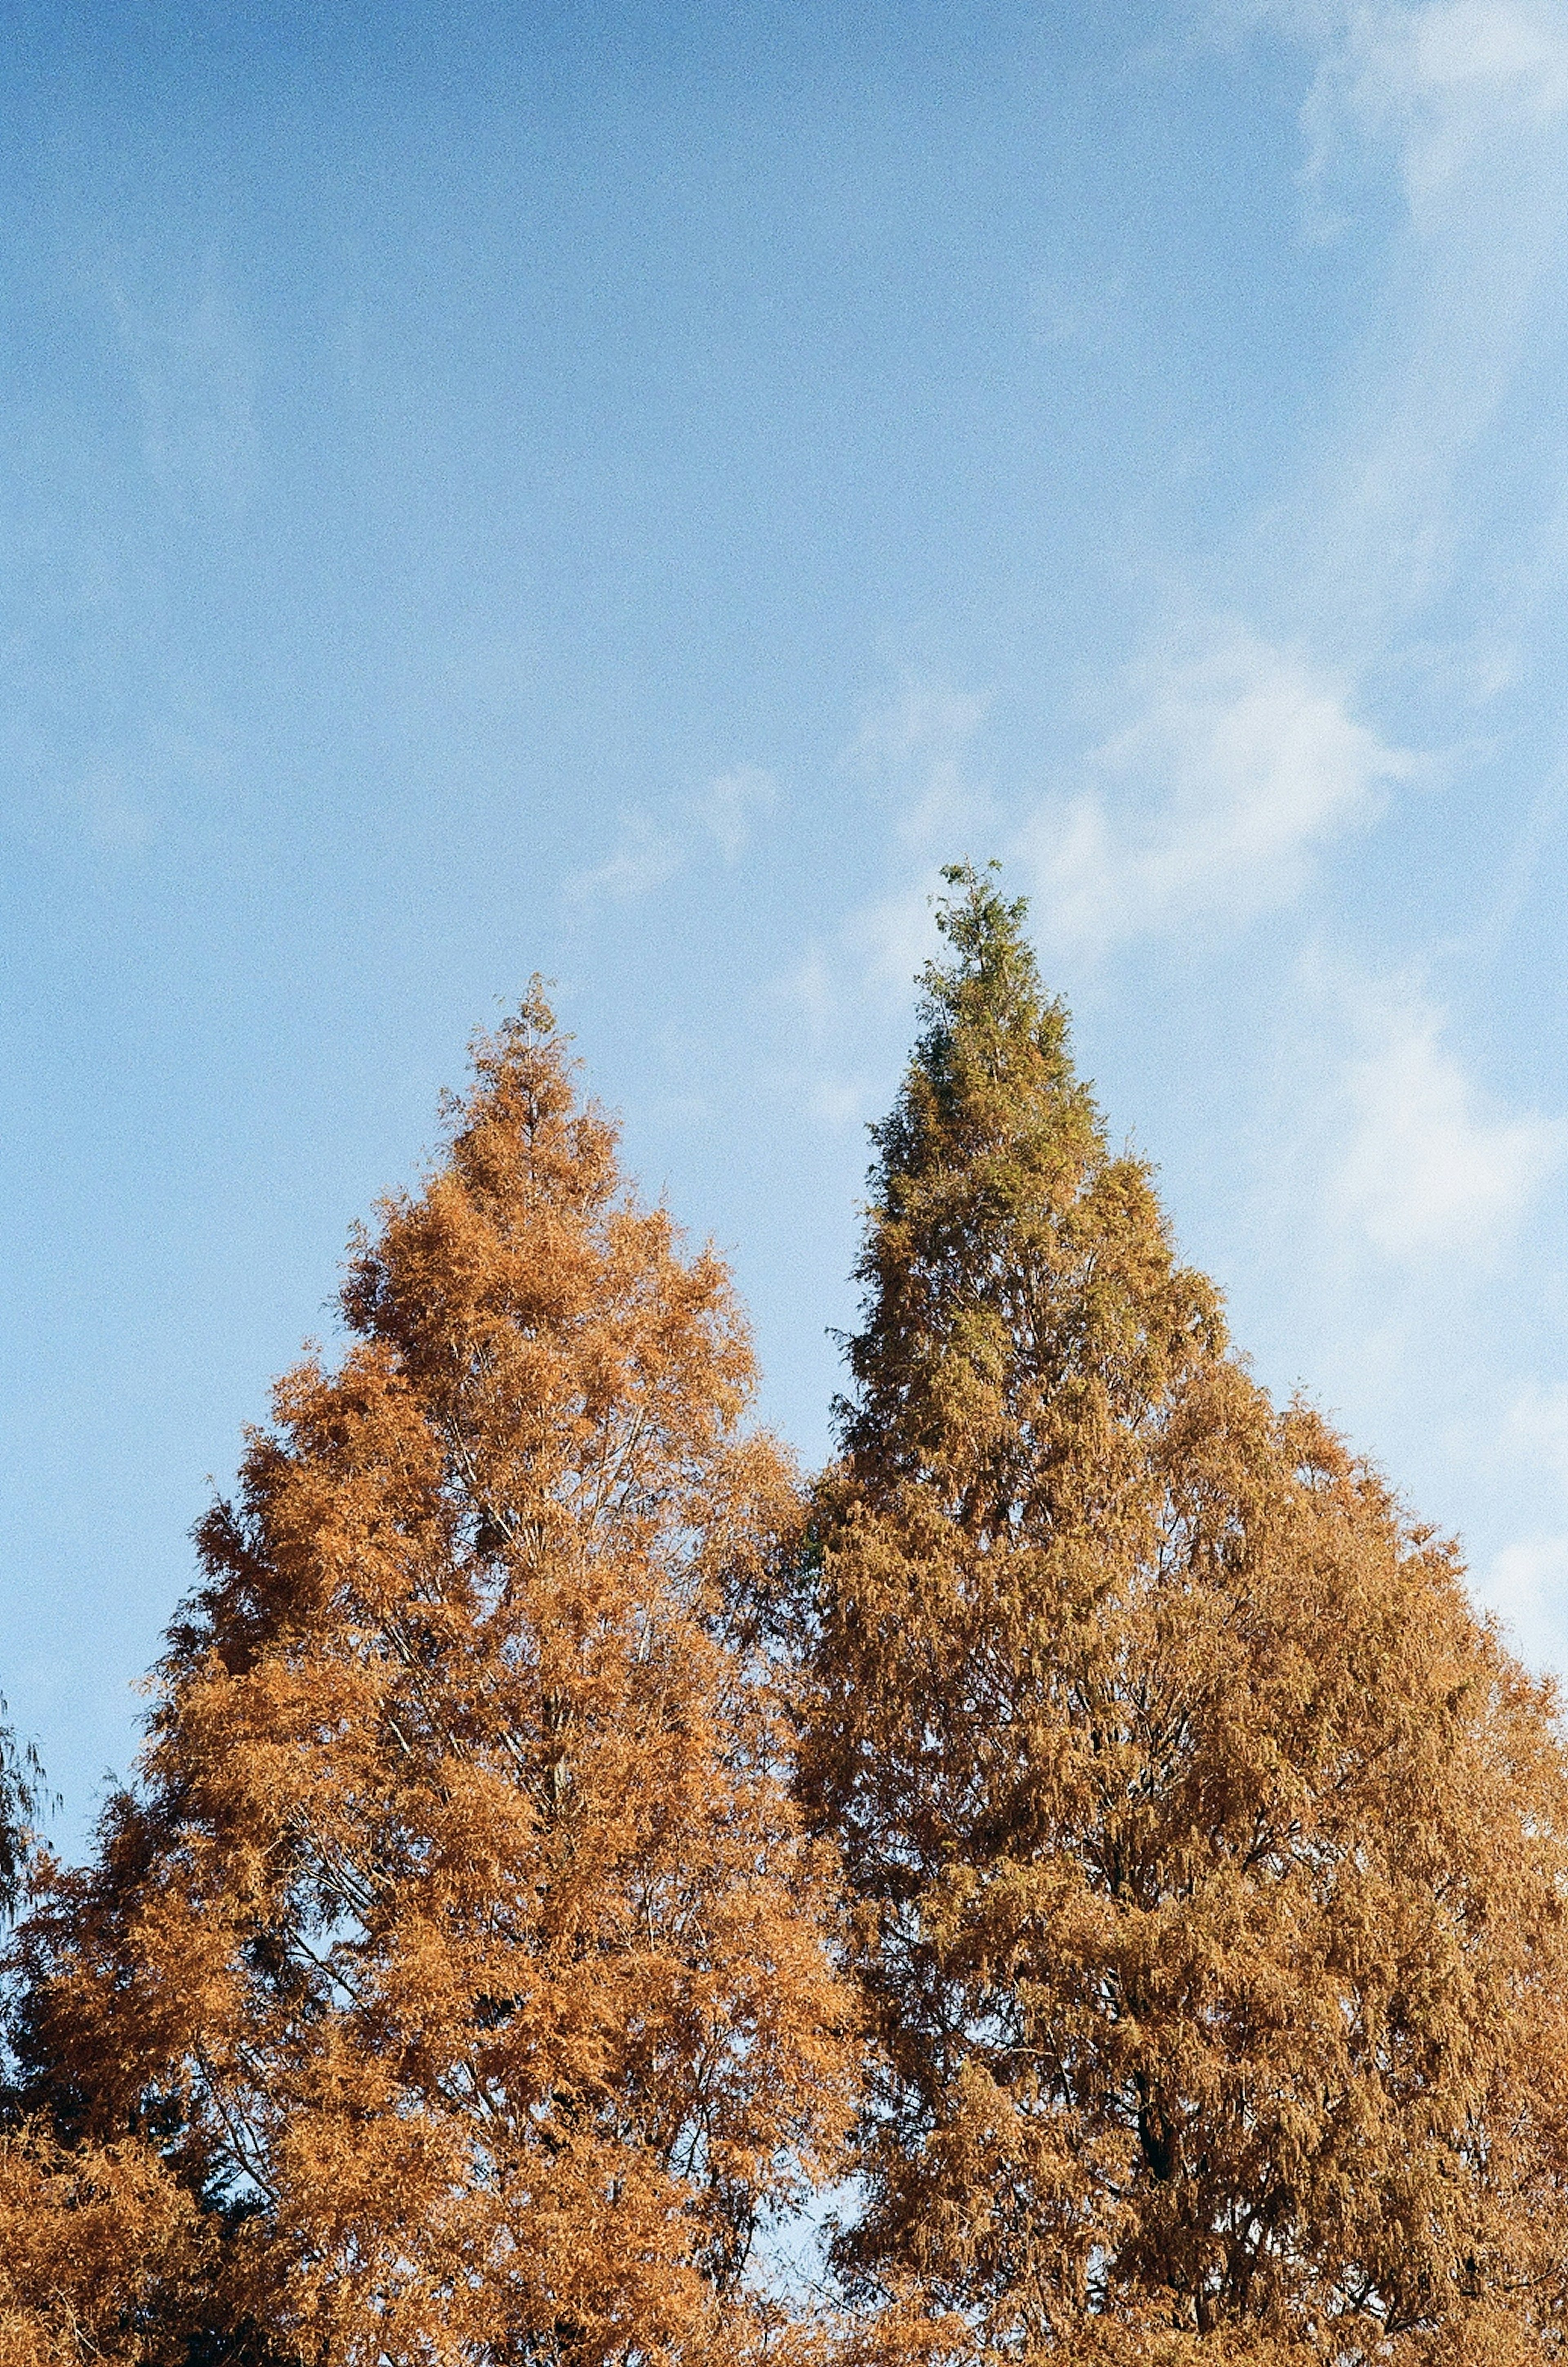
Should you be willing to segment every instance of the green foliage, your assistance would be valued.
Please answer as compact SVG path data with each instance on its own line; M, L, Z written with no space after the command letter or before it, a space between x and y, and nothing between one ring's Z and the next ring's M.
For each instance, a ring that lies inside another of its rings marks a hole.
M858 2148L863 2206L838 2246L852 2288L869 2297L893 2283L964 2316L984 2357L1145 2359L1170 2340L1248 2346L1323 2339L1340 2360L1545 2357L1568 2262L1568 1954L1562 1931L1568 1795L1551 1704L1469 1613L1453 1563L1308 1411L1277 1412L1228 1349L1216 1293L1176 1261L1146 1165L1111 1153L1022 933L1023 909L965 866L940 916L947 957L927 969L920 1034L874 1171L840 1458L820 1481L796 1607L805 1664L800 1788L812 1823L840 1841L852 1894L854 1959L881 2053Z
M0 2149L0 2360L28 2367L274 2360L279 2367L1547 2367L1568 2324L1568 1777L1554 1704L1471 1611L1457 1560L1305 1407L1274 1408L1230 1347L1216 1290L1177 1259L1147 1164L1113 1151L1026 940L1024 907L967 865L951 870L913 1057L876 1146L838 1455L802 1512L792 1471L744 1422L750 1354L723 1270L626 1195L602 1115L576 1103L564 1048L538 995L479 1056L442 1167L360 1240L343 1301L352 1340L339 1368L300 1367L199 1536L208 1584L173 1629L140 1784L110 1803L89 1869L43 1868L13 1951L19 2090ZM863 2066L839 2309L776 2307L746 2282L752 2233L837 2158L859 2056ZM0 1905L17 1902L42 1795L37 1759L0 1735Z
M44 1772L34 1744L19 1744L12 1726L0 1722L0 1915L13 1915L19 1902L33 1846L35 1827L49 1805ZM6 1718L7 1705L0 1696L0 1721Z

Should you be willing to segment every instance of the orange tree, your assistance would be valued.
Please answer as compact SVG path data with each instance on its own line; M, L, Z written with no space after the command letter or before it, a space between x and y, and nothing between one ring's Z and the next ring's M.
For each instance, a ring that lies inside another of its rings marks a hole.
M840 1458L823 1478L795 1607L804 1659L800 1789L813 1822L837 1839L853 1893L856 1964L882 2056L859 2141L860 2200L839 2240L840 2267L863 2294L901 2277L964 2317L976 2357L1273 2360L1511 2362L1560 2357L1568 2253L1568 1948L1563 1929L1568 1788L1551 1703L1469 1610L1453 1557L1308 1410L1276 1410L1230 1351L1213 1287L1176 1263L1146 1166L1111 1152L1022 934L1023 908L964 868L941 917L948 957L927 970L923 1028L894 1113L879 1128Z
M767 2330L746 2272L758 2226L805 2193L842 2132L850 2078L846 1999L826 1946L832 1888L789 1803L766 1670L730 1615L797 1516L791 1475L769 1441L745 1427L752 1360L724 1270L627 1192L605 1117L576 1103L563 1044L539 991L478 1050L472 1091L451 1105L447 1152L418 1196L389 1201L354 1254L342 1304L354 1342L335 1371L310 1361L279 1384L272 1426L251 1438L236 1502L219 1502L197 1532L207 1581L170 1633L139 1784L109 1806L94 1864L51 1879L25 1934L21 2049L65 2136L104 2144L147 2133L225 2237L204 2273L211 2357L243 2335L254 2353L313 2363L725 2361Z

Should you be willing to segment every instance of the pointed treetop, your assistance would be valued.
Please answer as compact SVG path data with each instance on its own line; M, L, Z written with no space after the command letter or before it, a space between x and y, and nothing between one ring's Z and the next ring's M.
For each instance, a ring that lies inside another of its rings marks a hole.
M968 861L945 866L942 876L952 892L939 901L935 921L949 950L947 959L932 959L921 972L920 1031L900 1099L889 1118L872 1129L887 1176L927 1163L940 1136L950 1135L949 1155L971 1156L975 1134L995 1128L1021 1089L1032 1101L1046 1097L1056 1131L1070 1110L1081 1129L1083 1149L1100 1129L1089 1091L1074 1080L1068 1052L1066 1006L1044 992L1034 954L1025 934L1027 900L1004 897L996 882L1000 867L994 861L981 873ZM1004 1131L1015 1137L1019 1105Z
M847 1348L855 1393L837 1409L845 1452L906 1473L924 1467L945 1487L957 1470L1014 1456L1004 1440L1034 1423L1067 1381L1074 1397L1091 1377L1126 1408L1158 1398L1194 1352L1213 1353L1224 1338L1216 1292L1202 1277L1178 1267L1147 1163L1111 1153L1099 1109L1070 1062L1066 1009L1045 992L1025 930L1027 903L1002 894L993 864L982 871L967 861L943 871L949 889L936 914L946 952L921 973L920 1031L893 1112L871 1131L877 1152L858 1278L864 1286L863 1328Z

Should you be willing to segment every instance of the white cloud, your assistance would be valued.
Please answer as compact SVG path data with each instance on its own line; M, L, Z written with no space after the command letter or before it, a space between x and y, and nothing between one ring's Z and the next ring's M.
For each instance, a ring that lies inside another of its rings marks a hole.
M891 878L882 892L851 907L830 931L807 944L797 963L775 982L775 992L799 1023L808 1058L789 1072L789 1089L811 1120L831 1132L863 1122L886 1090L867 1056L874 1041L881 1057L896 1057L885 1032L891 1022L902 1033L918 976L939 945L934 915L941 862L986 854L998 832L989 789L974 776L973 747L989 709L989 699L938 683L907 680L895 694L870 706L839 759L840 775L890 811L892 824Z
M988 792L973 778L969 753L988 710L989 700L937 684L908 681L895 697L870 707L839 760L840 771L856 777L891 809L901 855L893 866L902 877L884 892L851 909L827 941L814 941L781 989L807 1015L818 1041L836 1026L852 1026L868 1002L882 1005L907 1001L914 980L938 943L933 916L938 864L976 851L976 842L995 832L996 817Z
M1551 1388L1531 1385L1522 1391L1508 1412L1508 1428L1512 1441L1536 1461L1547 1464L1568 1490L1568 1383Z
M853 1035L869 1001L885 1006L907 1000L912 982L936 946L931 891L919 888L852 907L829 940L813 940L797 964L775 981L775 990L801 1018L814 1045L822 1046L837 1034Z
M863 905L849 916L840 940L852 957L862 986L900 1002L907 998L918 975L937 949L938 938L934 917L936 881L924 878L905 890Z
M1032 334L1036 343L1097 356L1108 352L1125 338L1130 308L1127 284L1119 275L1088 280L1054 274L1040 277L1030 289L1028 311Z
M972 744L988 712L990 700L938 684L908 682L896 697L871 709L841 758L845 766L872 780L894 804L899 838L923 864L953 853L964 835L989 822L992 803L983 787L974 780L969 760Z
M1235 921L1291 900L1305 882L1314 849L1374 817L1390 785L1415 777L1420 760L1389 745L1352 713L1346 685L1297 652L1269 644L1239 626L1212 629L1199 654L1170 654L1148 673L1135 719L1094 753L1090 761L1105 786L1037 812L1015 848L1032 878L1038 923L1051 939L1096 950L1144 931L1187 925L1222 912Z
M1562 1162L1568 1139L1563 1125L1537 1114L1511 1115L1473 1084L1458 1058L1442 1041L1442 1014L1409 985L1385 982L1363 992L1353 1022L1360 1042L1346 1070L1342 1088L1350 1125L1330 1184L1336 1206L1376 1249L1395 1259L1419 1259L1431 1253L1462 1249L1470 1263L1482 1263L1502 1244L1539 1188Z
M1313 225L1337 233L1366 208L1368 165L1393 167L1406 220L1387 248L1360 347L1330 410L1342 424L1300 486L1288 514L1268 519L1269 548L1284 543L1293 555L1289 595L1314 620L1318 644L1386 652L1403 638L1404 620L1455 583L1466 535L1476 527L1469 465L1495 428L1523 366L1547 367L1561 334L1562 263L1568 232L1568 16L1560 0L1264 0L1242 5L1230 20L1273 27L1303 42L1313 62L1302 119L1307 152L1303 184ZM1555 507L1556 445L1542 444L1543 513ZM1497 623L1499 571L1492 565L1490 625ZM1508 464L1521 464L1516 429ZM1514 563L1528 572L1528 547Z
M814 1038L824 1036L839 1007L831 970L819 946L812 946L795 970L777 981L777 990L802 1017Z
M1568 115L1568 27L1560 7L1533 0L1439 0L1425 6L1364 5L1308 15L1323 44L1321 60L1303 116L1313 152L1312 170L1320 175L1347 131L1388 142L1397 157L1413 219L1428 225L1446 193L1479 157L1518 168L1517 140L1554 130Z
M1547 1533L1515 1540L1501 1549L1472 1578L1479 1603L1501 1620L1515 1648L1536 1668L1561 1665L1564 1637L1568 1630L1568 1535Z
M773 776L758 766L743 766L714 779L681 801L668 818L656 819L638 808L622 811L615 844L606 861L574 874L567 883L567 896L578 904L603 900L626 902L655 891L686 866L703 839L716 845L726 863L734 864L750 843L755 820L773 810L779 797Z
M606 861L571 876L567 891L573 901L589 902L603 899L626 902L651 892L668 881L681 866L683 853L672 834L640 810L631 810L622 814L616 843Z
M813 1080L807 1088L807 1104L811 1117L828 1132L840 1132L864 1126L871 1112L871 1096L865 1080L823 1075Z
M848 758L877 765L895 765L910 758L953 765L984 721L990 702L982 697L955 690L950 685L908 679L895 697L869 707L845 753Z
M842 941L829 950L814 944L795 968L774 980L773 992L789 1015L788 1039L792 1056L777 1079L782 1089L814 1125L829 1134L863 1124L872 1111L874 1097L869 1078L855 1066L857 1053L863 1051L854 1022L861 982L858 974L845 963Z
M727 862L734 863L750 842L754 819L773 810L777 802L777 787L773 776L761 768L747 764L716 778L689 801L691 814L715 841Z
M1493 1434L1494 1455L1507 1474L1510 1494L1546 1517L1501 1546L1474 1576L1480 1601L1506 1623L1521 1650L1538 1665L1562 1661L1563 1645L1568 1637L1568 1533L1551 1523L1554 1509L1560 1522L1568 1489L1568 1383L1547 1387L1532 1383L1522 1389Z
M146 846L155 834L155 824L142 796L145 784L135 782L125 765L107 761L94 764L82 785L79 800L85 835L95 850L107 854L133 852Z
M151 477L181 513L214 510L236 515L243 506L254 470L256 441L253 398L254 369L252 342L240 304L216 253L208 252L190 283L176 292L164 286L154 300L142 300L116 275L106 289L109 309L141 406L143 457Z

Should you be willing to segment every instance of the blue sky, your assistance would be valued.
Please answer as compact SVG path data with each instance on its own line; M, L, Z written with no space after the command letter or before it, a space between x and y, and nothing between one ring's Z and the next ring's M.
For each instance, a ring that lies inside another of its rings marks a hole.
M794 6L5 6L0 158L0 849L6 960L0 1682L65 1795L68 1838L134 1746L137 1679L193 1569L186 1532L305 1334L321 1334L348 1226L417 1170L469 1033L544 969L645 1185L730 1253L757 1325L767 1411L810 1460L823 1453L867 1142L897 1084L942 861L1001 857L1114 1130L1156 1160L1183 1250L1217 1276L1262 1378L1325 1403L1431 1519L1465 1535L1477 1589L1538 1665L1568 1667L1568 1004L1561 915L1567 896L1568 10L1536 0Z

